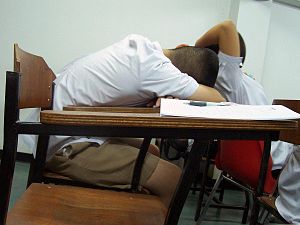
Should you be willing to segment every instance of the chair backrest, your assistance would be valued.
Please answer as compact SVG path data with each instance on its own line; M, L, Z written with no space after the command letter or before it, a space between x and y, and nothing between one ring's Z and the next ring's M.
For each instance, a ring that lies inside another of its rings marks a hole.
M284 130L280 132L280 137L278 138L282 141L283 141L295 144L300 145L300 120L298 120L298 129L296 130ZM273 102L274 105L282 105L298 113L300 113L300 100L284 99L274 99Z
M20 109L27 108L39 108L48 109L52 107L52 83L55 78L55 76L51 69L49 68L43 58L34 55L20 49L16 43L14 46L14 72L7 72L6 77L5 108L4 106L4 129L3 152L1 163L0 174L0 224L5 221L6 213L8 206L13 175L17 150L17 136L19 132L18 130L17 123L19 120Z
M19 90L18 103L17 110L28 108L32 108L51 109L53 100L53 80L55 79L55 75L42 57L32 54L21 49L18 44L14 44L14 72L18 72L20 77L19 82ZM33 181L42 181L38 179L42 178L42 172L41 168L44 168L44 163L46 155L46 151L36 151L36 157L32 161L30 167L30 174L28 180L28 185ZM39 136L38 147L39 149L47 148L49 136L43 136L42 140Z
M42 108L46 109L52 107L52 94L53 92L52 87L52 83L55 78L55 76L53 72L48 66L42 57L31 54L19 48L18 44L14 44L14 71L21 74L20 96L19 103L19 108Z
M217 168L224 171L244 184L249 186L254 189L257 187L259 175L261 159L263 154L264 147L264 143L262 141L248 140L226 140L224 141L220 141L220 148L217 154L216 159L216 164ZM268 193L272 192L276 182L272 176L271 172L272 166L272 160L270 159L268 164L267 175L265 184L264 188L264 192Z

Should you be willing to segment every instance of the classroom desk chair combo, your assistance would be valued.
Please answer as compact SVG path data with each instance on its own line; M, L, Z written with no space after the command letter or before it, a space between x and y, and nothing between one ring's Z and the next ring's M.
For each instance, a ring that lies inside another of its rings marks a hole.
M24 51L15 44L14 72L6 72L6 85L3 153L0 171L0 225L9 224L20 225L51 224L66 224L133 225L153 225L157 224L176 225L191 185L198 170L201 157L210 142L216 139L223 140L233 139L252 140L263 140L265 144L260 173L260 179L257 186L257 196L261 195L263 189L270 149L271 140L278 140L280 130L297 128L297 121L268 121L220 120L200 118L162 117L157 112L139 111L142 109L115 109L99 110L73 110L55 111L51 110L52 98L52 82L55 78L54 74L42 58ZM70 182L60 183L60 179L52 180L54 184L49 184L44 173L46 153L49 135L90 136L143 137L144 141L137 159L130 192L123 192L112 190L102 190L84 186ZM191 138L195 141L185 165L182 175L169 208L165 207L158 197L137 192L143 161L149 145L151 138ZM29 183L28 188L12 209L8 213L8 207L15 164L18 138L18 134L34 134L39 135L36 156L31 166ZM32 122L20 121L19 116L20 110L26 108L41 108L40 122ZM251 225L256 223L259 208L258 201L255 201L251 212Z

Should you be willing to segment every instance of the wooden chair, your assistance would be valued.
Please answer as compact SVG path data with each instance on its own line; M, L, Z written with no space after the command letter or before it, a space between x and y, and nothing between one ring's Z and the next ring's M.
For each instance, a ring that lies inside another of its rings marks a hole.
M237 121L233 124L231 120L222 120L186 118L160 117L158 113L139 113L68 111L51 111L52 99L52 82L54 74L42 58L25 52L15 45L15 72L6 72L6 84L3 152L0 170L0 225L9 224L19 225L52 224L67 224L132 225L154 225L158 224L171 225L177 224L182 208L195 174L198 170L201 153L197 150L207 147L207 142L217 138L239 138L242 134L249 138L262 138L269 144L271 140L275 140L280 129L293 129L297 123L293 121ZM141 137L145 137L135 164L135 171L132 177L132 193L126 192L118 192L111 190L104 190L64 185L54 185L41 182L46 156L46 148L49 135L92 136ZM155 137L166 138L194 138L195 142L192 148L169 208L166 208L158 198L152 195L137 194L136 190L138 186L143 160L148 149L151 138L155 132ZM18 134L35 134L39 135L36 158L35 163L32 183L12 209L7 214L17 150ZM25 122L19 120L19 113L22 108L43 108L40 114L41 122ZM257 218L256 211L253 215L253 221Z
M276 208L275 204L276 196L272 195L268 196L259 197L259 201L261 206L266 210L275 216L279 219L284 223L287 223L282 216L281 216ZM296 145L300 145L300 126L298 125L298 129L293 131L291 131L285 130L280 132L280 137L278 138L282 141L288 142ZM283 105L291 109L296 112L300 113L300 100L284 99L274 99L272 104L279 105ZM299 124L300 120L298 120L298 124Z
M15 44L14 49L15 53L14 60L15 72L7 72L6 79L5 111L4 126L4 141L0 172L0 225L67 224L77 225L88 224L111 225L138 225L175 224L179 217L185 198L175 198L182 202L174 208L174 205L167 209L157 196L136 193L142 166L151 138L145 138L135 165L135 169L132 180L132 192L117 192L113 190L102 190L75 186L46 184L44 174L46 151L50 134L57 134L64 135L69 134L65 125L59 126L60 121L51 120L56 125L37 122L24 122L19 120L20 110L26 108L41 108L44 116L48 116L46 109L51 113L53 92L52 85L55 75L42 58L24 51ZM17 149L18 134L39 134L36 157L31 166L28 188L12 209L7 214ZM80 121L76 121L78 126L73 133L91 135L98 134L97 126L90 125L91 130L82 131ZM68 111L62 111L62 119L67 121ZM81 109L83 114L90 118L91 114ZM180 211L174 218L170 211ZM72 107L66 110L80 110ZM120 109L121 112L132 109ZM96 122L91 119L92 124ZM113 110L109 108L105 110Z

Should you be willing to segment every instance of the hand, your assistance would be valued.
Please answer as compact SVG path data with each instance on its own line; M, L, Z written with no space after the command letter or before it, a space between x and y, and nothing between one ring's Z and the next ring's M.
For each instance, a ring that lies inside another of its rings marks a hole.
M190 45L185 44L181 44L175 47L177 48L175 49L183 47L188 47Z
M168 95L163 97L159 97L157 98L152 100L148 103L147 104L146 106L149 107L157 108L160 107L161 103L161 99L163 98L172 99L178 99L178 98Z

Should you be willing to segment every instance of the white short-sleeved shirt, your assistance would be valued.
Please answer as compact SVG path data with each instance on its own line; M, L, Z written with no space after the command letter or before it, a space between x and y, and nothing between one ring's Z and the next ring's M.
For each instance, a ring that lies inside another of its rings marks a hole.
M278 189L279 195L275 203L276 207L280 213L283 218L288 222L294 224L300 224L300 146L294 145L293 147L293 151L286 165L282 171L278 183Z
M272 169L279 169L283 167L289 157L289 161L279 177L279 192L280 196L276 199L276 206L282 216L289 222L296 224L300 224L300 181L299 183L300 175L300 147L292 144L280 141L272 142L271 152L273 163ZM252 105L268 104L265 94L262 87L258 82L244 74L239 67L241 61L241 57L232 57L220 52L219 55L219 64L220 62L219 72L215 87L228 101L235 102L241 104L254 104Z
M265 105L269 104L263 88L256 80L243 73L239 66L242 61L242 57L235 57L227 55L219 51L219 71L215 87L225 98L227 101L234 102L239 104L260 105ZM271 154L273 162L272 169L280 169L284 164L286 160L291 153L293 148L293 145L289 143L279 141L277 142L272 142L271 150Z
M186 74L179 71L163 53L162 49L158 42L152 42L142 36L133 34L126 37L125 39L102 50L76 60L69 64L58 74L55 81L54 102L53 106L54 110L62 110L64 106L70 105L103 106L144 106L152 99L160 96L171 95L181 99L185 99L193 94L199 86L197 82L191 77ZM71 142L70 137L55 136L50 139L49 152L48 156L63 145ZM102 144L103 138L89 139ZM72 141L85 141L86 139L72 137Z
M258 82L252 78L243 73L239 66L242 61L242 57L235 57L227 55L219 51L218 57L219 55L219 71L215 87L223 96L227 101L234 102L239 104L258 105L264 105L268 104L268 102L262 86Z

